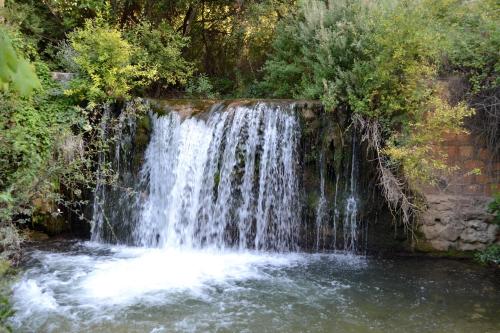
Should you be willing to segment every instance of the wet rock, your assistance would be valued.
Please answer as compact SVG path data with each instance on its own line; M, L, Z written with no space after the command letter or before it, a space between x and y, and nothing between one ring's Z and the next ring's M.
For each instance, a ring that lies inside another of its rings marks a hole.
M455 243L444 240L439 239L435 239L435 240L430 241L430 243L433 248L434 249L440 251L448 251L451 247L452 249L454 244Z
M30 231L28 236L29 240L34 241L41 241L48 240L49 238L49 236L45 233L38 231L33 230L31 231Z

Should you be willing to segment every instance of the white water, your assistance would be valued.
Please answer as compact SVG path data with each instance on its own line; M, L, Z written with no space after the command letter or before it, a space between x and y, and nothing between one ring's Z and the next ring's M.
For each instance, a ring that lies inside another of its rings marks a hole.
M12 323L14 327L33 332L91 331L93 326L107 325L116 316L122 315L121 310L132 311L134 306L146 306L153 309L158 306L168 306L189 299L210 303L214 293L220 290L229 293L237 292L240 288L238 284L245 281L273 280L274 272L310 262L314 257L302 254L273 254L261 252L165 249L141 248L103 245L94 243L82 243L62 253L55 253L36 251L30 254L31 267L14 287L12 300L16 313ZM339 256L338 261L351 265L363 265L363 259Z
M346 332L455 332L459 333L480 332L496 332L500 321L500 286L489 270L463 262L440 260L378 260L349 255L289 253L268 253L261 251L182 250L112 246L92 243L70 244L52 243L50 251L27 249L25 272L13 289L12 304L16 312L10 322L15 332L59 333L70 332L142 333L147 332Z
M193 117L182 120L178 113L172 112L165 116L151 115L153 126L151 139L145 154L145 159L141 174L142 193L138 196L135 212L132 217L132 243L148 247L184 249L203 248L269 249L284 251L297 249L300 214L299 189L297 177L299 129L292 105L285 107L258 103L249 107L243 106L230 107L221 112L216 106L204 119ZM102 209L97 211L93 240L102 241L102 230L107 221Z

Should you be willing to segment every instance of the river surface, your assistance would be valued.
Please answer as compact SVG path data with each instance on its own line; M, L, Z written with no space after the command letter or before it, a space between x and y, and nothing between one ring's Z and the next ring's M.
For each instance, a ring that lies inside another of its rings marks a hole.
M276 253L250 252L190 251L109 246L83 242L62 242L35 247L27 250L23 273L13 288L12 302L16 312L10 323L15 332L258 332L500 332L500 273L467 262L419 258L381 259L339 254Z

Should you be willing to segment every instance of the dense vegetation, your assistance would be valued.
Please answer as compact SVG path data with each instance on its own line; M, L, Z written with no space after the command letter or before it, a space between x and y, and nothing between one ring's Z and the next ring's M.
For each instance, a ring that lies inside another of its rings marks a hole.
M135 96L252 97L321 98L328 110L339 108L352 115L353 124L362 130L378 157L380 177L386 197L395 209L402 208L403 220L410 224L413 201L409 194L417 183L434 181L436 173L449 170L445 155L430 152L446 133L463 131L463 120L475 111L490 147L498 153L498 113L496 109L499 91L500 9L497 0L419 0L354 1L340 0L216 0L212 1L178 0L170 1L134 0L7 0L1 13L0 48L0 251L4 257L12 257L20 241L15 227L33 221L37 210L46 210L57 216L61 209L79 212L86 204L82 192L91 190L95 181L96 157L107 145L99 139L103 106ZM73 72L72 80L64 84L52 81L50 71Z

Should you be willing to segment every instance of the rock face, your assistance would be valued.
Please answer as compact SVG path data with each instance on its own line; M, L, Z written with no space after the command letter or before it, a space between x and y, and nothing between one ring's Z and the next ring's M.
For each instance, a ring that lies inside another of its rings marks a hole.
M425 241L429 242L432 248L439 251L455 250L464 251L478 250L483 249L488 245L497 242L498 226L492 223L493 216L487 213L487 206L491 199L490 197L480 196L470 196L446 194L426 194L428 208L423 215L420 230L423 234Z

